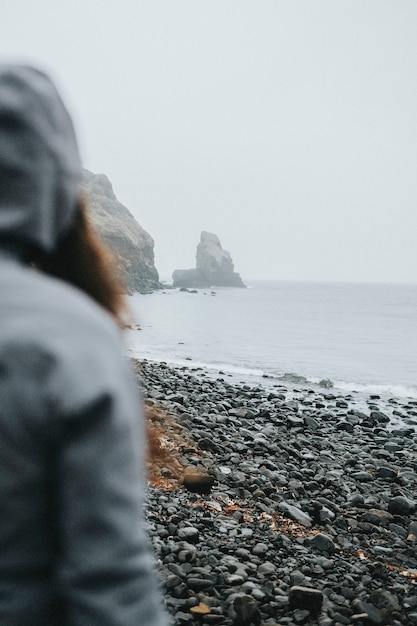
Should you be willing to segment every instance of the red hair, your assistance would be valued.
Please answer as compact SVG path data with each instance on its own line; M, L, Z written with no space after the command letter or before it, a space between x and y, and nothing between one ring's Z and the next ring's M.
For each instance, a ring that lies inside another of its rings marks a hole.
M36 255L34 265L46 273L63 280L78 288L87 294L113 316L119 324L123 327L123 315L127 309L124 297L125 287L120 277L112 254L93 229L88 213L86 200L83 196L78 202L74 221L70 229L59 242L57 248L53 253Z

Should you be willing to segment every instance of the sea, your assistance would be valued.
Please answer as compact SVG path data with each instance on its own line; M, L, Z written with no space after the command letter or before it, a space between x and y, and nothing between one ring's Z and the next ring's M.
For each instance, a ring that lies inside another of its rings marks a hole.
M136 358L167 363L174 366L200 368L217 375L228 376L236 382L271 384L301 384L331 388L345 394L355 392L378 394L382 397L417 398L417 284L372 284L252 281L247 288L226 288L198 289L196 293L168 289L148 295L136 294L128 297L133 319L126 337L128 355Z

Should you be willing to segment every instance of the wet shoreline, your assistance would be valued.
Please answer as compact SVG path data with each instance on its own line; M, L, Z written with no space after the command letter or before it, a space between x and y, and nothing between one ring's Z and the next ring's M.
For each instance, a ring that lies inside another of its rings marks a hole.
M187 443L177 449L182 465L207 474L213 481L208 493L193 492L181 485L172 490L149 488L148 515L149 531L160 566L167 607L176 624L320 624L328 626L343 624L417 624L417 514L417 437L414 424L417 411L416 401L392 398L388 405L377 397L370 397L366 409L358 409L356 396L301 386L234 384L225 377L145 361L141 369L146 404L162 406L170 414L186 436Z

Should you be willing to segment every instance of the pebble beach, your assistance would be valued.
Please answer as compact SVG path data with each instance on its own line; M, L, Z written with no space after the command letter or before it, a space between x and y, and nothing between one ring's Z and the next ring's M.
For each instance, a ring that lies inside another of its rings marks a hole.
M160 443L165 450L148 490L147 524L157 561L163 597L173 624L268 625L366 626L376 624L417 624L417 400L410 398L381 399L377 394L363 399L331 389L291 384L253 385L187 367L175 368L163 363L133 361L140 382L147 410L157 415L163 433Z

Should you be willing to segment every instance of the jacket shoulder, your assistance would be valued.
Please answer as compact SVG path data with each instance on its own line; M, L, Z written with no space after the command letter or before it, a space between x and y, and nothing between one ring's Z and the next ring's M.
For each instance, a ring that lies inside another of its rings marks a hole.
M5 280L0 267L0 289L4 297L0 303L0 365L5 366L8 371L22 372L28 379L31 375L43 380L43 393L48 393L52 400L60 404L62 411L72 411L103 394L118 395L126 393L132 398L134 386L123 348L120 331L110 315L80 291L58 280L27 270L10 273Z

